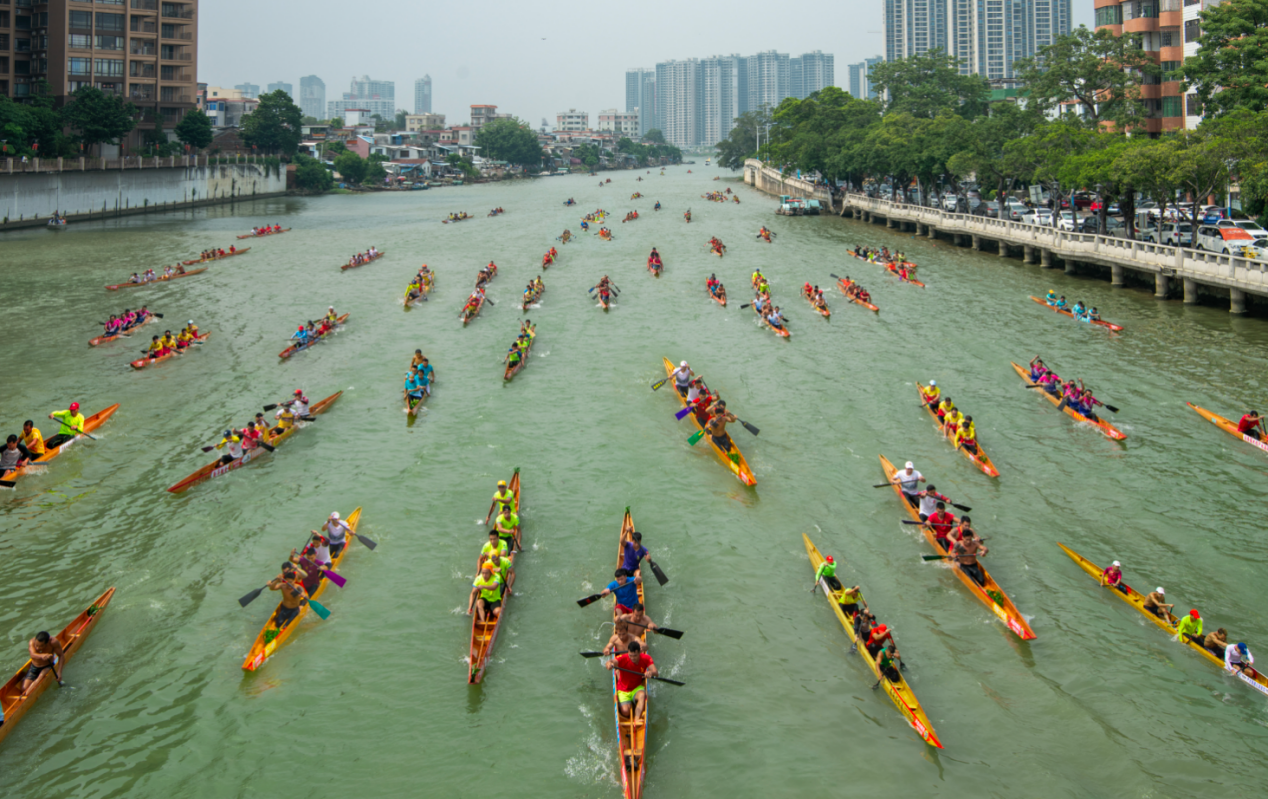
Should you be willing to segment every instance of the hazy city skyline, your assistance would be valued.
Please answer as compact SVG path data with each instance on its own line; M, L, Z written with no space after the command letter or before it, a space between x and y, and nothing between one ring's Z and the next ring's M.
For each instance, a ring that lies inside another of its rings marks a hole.
M329 22L341 9L326 2L261 4L237 0L223 0L200 7L199 81L222 86L284 82L298 86L300 77L315 74L327 84L327 100L338 98L355 75L396 82L396 107L413 111L414 81L429 74L433 83L432 108L452 125L467 123L471 104L492 104L536 126L570 108L589 111L593 119L601 109L625 106L625 70L675 59L704 58L717 53L776 51L797 54L819 50L836 56L836 85L848 91L846 66L884 52L882 0L848 0L844 3L813 0L798 9L813 26L753 24L774 10L767 6L718 6L723 16L683 17L680 4L656 0L640 7L640 13L622 21L619 35L596 32L592 20L583 16L545 21L537 8L495 0L492 11L499 25L476 46L457 38L436 37L424 48L350 47L347 30ZM375 8L379 19L392 20L391 30L433 24L416 4L386 0ZM1075 0L1073 24L1093 26L1093 3Z

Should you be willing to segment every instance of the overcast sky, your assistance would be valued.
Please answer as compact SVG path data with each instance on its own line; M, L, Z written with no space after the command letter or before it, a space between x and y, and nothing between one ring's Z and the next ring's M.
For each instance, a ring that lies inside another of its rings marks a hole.
M684 4L667 0L644 0L631 4L540 4L503 0L445 5L407 0L375 0L364 5L326 0L273 0L216 0L200 4L198 80L213 85L292 83L297 100L300 77L316 73L326 84L327 100L339 99L354 75L396 81L395 106L414 112L414 81L426 74L433 79L433 111L446 114L448 125L468 122L470 104L493 104L538 126L544 116L552 126L558 112L572 108L588 111L593 125L600 109L624 108L624 76L627 68L652 67L659 61L776 50L794 56L817 49L835 56L835 84L848 89L848 64L883 54L882 0L802 0L791 5L737 1ZM1073 0L1074 24L1093 25L1092 0Z

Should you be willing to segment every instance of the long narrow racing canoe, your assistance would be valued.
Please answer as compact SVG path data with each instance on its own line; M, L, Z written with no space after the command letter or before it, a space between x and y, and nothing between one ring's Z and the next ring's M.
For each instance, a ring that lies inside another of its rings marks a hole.
M22 686L31 663L29 658L11 679L0 688L0 718L4 719L0 727L0 742L10 733L39 697L56 679L52 669L44 669L24 696ZM65 667L94 629L101 615L113 597L116 588L111 587L97 598L56 636L64 651L64 656L56 666L65 679Z
M340 266L341 271L345 271L349 269L358 268L377 260L385 255L385 252L380 251L365 259L358 263L349 262Z
M839 288L844 295L850 300L875 312L879 312L879 308L875 305L871 303L850 295L847 293L847 289L851 286L859 285L855 282L841 277L837 282Z
M1205 419L1227 433L1246 442L1268 453L1268 444L1251 436L1238 432L1237 424L1231 420L1214 413L1192 403L1185 403Z
M241 457L224 464L218 459L200 469L167 489L171 493L180 493L199 483L222 475L245 465L264 456L268 451L262 448L246 451ZM322 413L341 396L342 390L311 405L308 414L315 415ZM271 435L265 442L275 447L301 428L298 423L276 435Z
M468 313L467 307L464 303L464 307L460 314L460 319L464 327L473 319L479 315L485 302L486 298L486 294L480 294L475 308ZM472 297L468 296L468 303Z
M1071 318L1075 318L1071 311L1050 305L1043 299L1030 294L1030 299L1040 305ZM1102 320L1092 320L1091 324L1103 327L1114 332L1119 332L1123 330L1123 326L1115 324Z
M758 310L756 303L752 303L751 306L762 324L778 336L785 339L790 338L790 332L787 328L787 319L784 320L784 326L781 328L777 328L769 322L764 314Z
M522 354L521 359L513 366L507 365L504 370L504 382L509 382L520 371L526 366L535 340L535 325L529 326L529 341L528 346Z
M333 326L326 334L318 336L316 339L310 339L301 344L297 343L288 347L279 354L279 358L288 358L297 353L310 348L315 344L323 341L341 325L343 325L349 315L350 314L346 313L336 319Z
M620 764L625 799L640 799L646 772L645 762L647 715L650 709L650 694L644 689L644 713L641 718L622 719L616 692L616 680L617 672L613 669L613 689L614 711L618 740L618 757ZM617 555L616 568L621 568L624 557L624 545L627 540L632 541L632 533L636 531L627 505L622 523ZM641 582L637 585L639 601L647 609L644 586ZM647 651L647 629L638 635L643 650ZM618 616L613 606L613 621Z
M276 235L291 231L292 227L279 230L271 230L267 232L238 235L236 238L240 240L244 239L265 237L267 236Z
M719 282L718 289L716 292L708 288L706 279L706 291L713 300L722 306L726 308L727 302L725 287Z
M130 362L130 366L134 369L139 370L151 365L156 365L172 358L178 355L183 355L184 352L176 350L170 350L167 354L154 358L146 357ZM201 344L209 337L210 331L199 335L191 344L196 343Z
M284 627L279 629L275 624L276 612L282 608L280 600L277 607L257 636L242 665L243 670L251 672L258 671L263 665L291 635L298 627L310 610L310 605L306 601L300 608L298 614ZM348 535L344 548L331 561L331 571L337 571L344 558L352 547L354 535ZM362 508L358 507L344 521L355 535L358 526ZM323 577L309 599L315 600L321 596L331 581Z
M502 620L505 615L509 598L504 591L500 613L482 623L479 620L479 616L473 612L469 648L468 684L477 684L481 682L486 671L488 663ZM521 503L521 489L520 468L516 467L507 489L514 495L513 510L518 516ZM511 552L510 557L513 567L515 563L515 553ZM517 532L522 528L522 521L520 526L516 528Z
M938 748L943 748L928 718L910 687L902 677L895 683L881 673L874 659L869 656L865 647L856 639L852 619L845 614L838 601L844 590L838 591L831 589L825 580L821 579L819 585L839 621L850 639L858 648L858 653L868 664L873 675L885 689L886 693L902 715L922 739L927 743ZM820 566L825 559L807 535L803 533L803 539L813 572L817 574Z
M181 264L186 266L199 263L203 263L221 260L232 257L244 254L250 251L251 247L244 248L235 250L230 252L226 252L222 255L216 255L211 257L187 260L182 261Z
M169 276L161 276L152 281L136 283L126 282L119 284L105 286L106 289L113 291L121 289L157 285L157 283L166 282L180 278L196 275L206 271L208 267L202 267Z
M1078 421L1087 423L1096 427L1105 435L1111 439L1121 441L1126 439L1126 435L1109 423L1103 420L1094 420L1083 415L1072 408L1066 406L1061 408L1065 413ZM1039 387L1032 381L1028 370L1014 362L1010 362L1013 367L1028 385ZM1060 406L1060 399L1040 387L1036 393L1041 394L1054 405Z
M1198 642L1186 637L1181 642L1227 672L1231 673L1242 682L1262 694L1268 695L1268 678L1251 667L1244 672L1227 670L1223 655L1214 653ZM1175 626L1180 620L1169 612L1166 620L1144 607L1145 596L1124 583L1123 590L1106 587L1109 592L1126 602L1178 641L1178 632ZM1103 569L1059 542L1058 546L1087 573L1100 582Z
M904 278L899 272L895 264L891 262L885 266L886 270L898 278L902 282L909 283L923 288L927 287L924 283L911 277Z
M1024 640L1037 638L1025 618L991 576L979 559L979 567L985 580L984 585L980 585L967 573L956 565L952 565L952 569L961 582L1015 634ZM938 555L950 554L938 542L930 526L924 523L921 528L927 540ZM903 495L899 486L895 484L892 487L900 502L914 520L921 521L917 509L911 505ZM879 458L887 480L892 482L896 469L882 454Z
M0 486L7 488L13 488L19 476L25 475L32 466L41 466L54 458L85 436L77 434L74 438L56 447L47 447L45 453L26 466L0 473ZM83 431L90 433L106 421L120 406L116 403L84 419Z
M981 446L980 441L977 445L977 453L975 454L962 447L956 447L960 452L984 473L992 477L998 477L999 473ZM944 429L940 419L934 409L929 406L924 400L924 392L925 386L918 382L917 383L921 404L933 419L936 426L945 440L952 441L951 437Z
M157 320L158 317L151 312L145 319L120 333L109 335L104 334L89 340L89 346L96 346L116 340L120 338L128 338L134 332L145 325Z
M802 296L806 299L813 309L826 319L830 318L831 313L825 302L822 308L815 304L810 292L809 292L803 287L801 292Z
M708 443L718 457L744 485L752 487L756 485L756 480L749 467L743 455L731 436L732 449L729 453L716 443L706 431L703 437ZM686 397L677 391L673 383L672 376L674 365L666 358L662 358L669 379L668 386L680 400L680 404L684 407L688 405ZM695 427L699 432L704 430L695 413L691 412L686 415L691 419Z

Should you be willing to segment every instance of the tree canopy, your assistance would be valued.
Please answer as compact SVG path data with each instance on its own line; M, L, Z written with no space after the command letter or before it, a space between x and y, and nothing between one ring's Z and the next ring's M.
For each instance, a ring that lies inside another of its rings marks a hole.
M81 141L87 146L116 142L135 128L138 109L131 103L115 95L107 95L95 87L85 86L75 91L71 96L71 101L61 110L61 118L67 126L76 131Z
M1062 103L1076 103L1081 115L1092 124L1111 123L1122 129L1139 129L1147 115L1140 88L1143 77L1158 78L1161 74L1150 53L1144 50L1140 34L1128 33L1117 35L1106 29L1093 31L1080 27L1040 50L1033 58L1019 59L1015 66L1016 75L1026 87L1028 103L1045 113L1060 112Z
M290 156L295 154L302 137L302 112L285 91L277 90L260 96L258 105L252 113L242 118L242 140L262 152Z
M666 140L661 130L656 128L651 128L642 137L644 141L657 144L665 144Z
M526 167L537 167L541 162L543 153L537 137L527 123L516 118L495 119L480 129L475 138L475 145L480 148L481 157L491 160L502 161Z
M173 130L179 140L194 150L200 150L210 145L213 137L212 123L209 117L200 109L189 110Z
M365 179L367 170L367 162L354 152L346 151L338 156L334 162L334 168L346 183L359 184Z
M309 191L321 192L326 191L333 187L334 181L331 172L321 163L317 160L301 154L297 154L294 162L296 166L295 174L296 184L302 189Z
M1208 7L1201 11L1198 54L1185 59L1183 67L1184 89L1194 88L1206 114L1222 114L1238 108L1259 112L1268 108L1268 0L1238 0Z
M869 73L869 81L881 97L887 97L884 107L886 112L906 112L916 117L933 118L944 112L951 112L970 119L985 113L989 96L989 84L983 75L960 75L960 61L939 49L933 49L904 59L882 62L874 65Z

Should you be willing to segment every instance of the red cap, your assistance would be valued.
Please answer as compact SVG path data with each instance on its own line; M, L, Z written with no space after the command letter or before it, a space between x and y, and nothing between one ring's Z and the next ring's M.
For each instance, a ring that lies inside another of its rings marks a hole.
M80 406L78 402L72 402L69 406L69 410L73 412L78 410Z
M1200 618L1198 611L1195 609L1191 609L1189 613L1190 617L1196 619Z
M296 389L294 392L295 395L302 395L303 394L302 389Z
M833 556L827 556L825 559L827 563L831 564L835 562Z
M882 633L882 634L888 631L888 626L884 624L880 624L875 628L875 632Z

